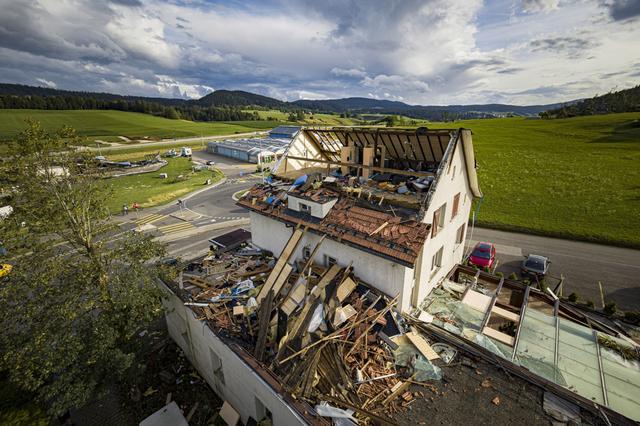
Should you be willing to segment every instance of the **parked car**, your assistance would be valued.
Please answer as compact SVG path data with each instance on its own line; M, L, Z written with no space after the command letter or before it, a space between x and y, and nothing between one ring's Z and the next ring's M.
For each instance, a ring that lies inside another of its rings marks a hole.
M525 255L525 258L522 263L521 270L523 276L528 276L541 278L545 276L548 270L549 266L551 262L547 257L533 254Z
M494 266L496 255L496 251L495 247L492 243L486 242L478 242L474 248L469 258L469 263L477 267L490 269Z
M206 165L211 166L215 165L215 161L211 160L207 160L209 161L206 161Z

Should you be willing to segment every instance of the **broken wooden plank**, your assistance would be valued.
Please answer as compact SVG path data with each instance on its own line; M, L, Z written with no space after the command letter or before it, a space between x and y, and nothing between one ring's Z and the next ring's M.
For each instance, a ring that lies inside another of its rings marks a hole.
M260 307L260 311L258 316L259 326L258 336L254 353L254 357L259 361L263 361L266 342L269 329L269 325L273 302L274 292L270 290L264 302Z
M265 282L259 293L256 297L256 300L259 304L265 298L267 294L272 288L290 257L297 246L303 235L306 231L306 227L304 230L297 228L292 235L282 252L269 276Z
M341 304L353 291L356 287L356 283L348 276L338 287L336 292L336 296Z
M517 314L500 307L494 305L491 311L491 312L502 317L514 322L517 323L520 321L520 316Z
M499 341L508 345L513 346L515 342L515 338L511 336L489 327L485 327L482 331L483 334L489 337L491 337Z
M419 334L415 331L413 331L405 334L411 342L426 359L430 361L434 360L439 358L439 355L435 352L424 338Z

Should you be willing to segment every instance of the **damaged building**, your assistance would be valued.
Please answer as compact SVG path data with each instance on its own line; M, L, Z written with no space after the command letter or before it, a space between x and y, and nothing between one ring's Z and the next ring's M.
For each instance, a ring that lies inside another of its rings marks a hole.
M619 424L640 420L638 348L621 331L583 316L550 295L527 286L459 265L462 259L472 199L480 196L470 130L304 129L298 132L267 183L254 186L237 203L251 211L251 244L235 242L237 232L220 237L219 246L225 248L190 265L176 280L163 283L168 331L212 388L226 401L225 418L229 423L267 420L276 425L313 424L407 424L409 410L433 407L434 395L447 395L433 383L450 382L468 369L474 377L482 370L507 375L516 392L531 391L552 408L556 420ZM506 395L491 397L490 406L506 405ZM489 377L478 383L480 389L494 390ZM464 389L471 404L478 389ZM522 415L516 407L506 420ZM550 421L540 409L541 421Z

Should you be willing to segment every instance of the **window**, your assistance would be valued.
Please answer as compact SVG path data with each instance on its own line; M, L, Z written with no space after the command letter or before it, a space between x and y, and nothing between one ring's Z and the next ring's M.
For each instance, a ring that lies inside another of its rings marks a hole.
M215 378L223 385L225 384L224 373L221 358L210 348L209 348L211 363L211 367L213 371Z
M451 179L453 180L455 178L456 172L456 167L454 164L453 171L451 174Z
M459 228L457 232L456 238L456 242L457 244L461 244L464 240L465 236L465 230L466 224L462 224Z
M302 255L304 260L308 260L310 258L311 254L311 248L308 246L304 246L306 247L303 247Z
M432 272L437 270L441 267L442 261L443 247L442 247L433 255L432 260L431 270Z
M459 193L454 196L452 210L452 215L451 217L452 219L456 217L458 213L459 207L460 197L460 193Z
M338 262L337 261L335 258L325 254L324 257L325 262L324 262L326 267L330 267Z
M310 214L311 212L311 206L307 204L301 203L299 203L300 212Z
M440 228L444 227L446 208L446 202L437 210L434 213L432 225L432 237L436 236Z
M255 397L256 413L257 420L260 424L263 420L269 420L269 424L273 424L273 417L271 412L262 402L259 398Z

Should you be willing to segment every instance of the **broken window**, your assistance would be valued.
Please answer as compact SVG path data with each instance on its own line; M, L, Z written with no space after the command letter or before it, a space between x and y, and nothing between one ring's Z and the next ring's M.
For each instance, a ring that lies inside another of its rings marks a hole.
M460 244L463 243L465 235L465 230L466 224L462 224L457 231L456 238L456 244Z
M326 267L330 267L337 263L337 260L334 258L330 256L325 254L324 257L324 262Z
M458 213L459 208L460 194L461 193L457 193L454 197L453 200L452 215L451 217L452 219L456 217Z
M311 256L311 248L308 246L304 246L303 249L302 253L303 257L304 260L308 260Z
M441 267L442 263L443 246L433 255L432 260L431 271L435 271Z
M439 231L444 225L446 209L446 202L439 209L434 212L432 227L432 237L436 236Z
M299 203L300 212L310 214L311 212L311 206L307 204L303 203Z

